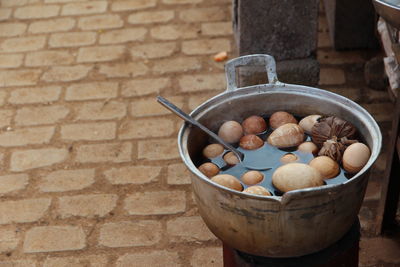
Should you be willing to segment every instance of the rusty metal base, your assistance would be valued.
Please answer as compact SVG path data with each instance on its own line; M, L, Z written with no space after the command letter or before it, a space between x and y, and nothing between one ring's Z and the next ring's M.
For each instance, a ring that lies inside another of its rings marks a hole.
M300 257L292 258L269 258L250 255L233 249L224 244L223 245L223 253L224 267L260 267L264 266L273 267L296 267L300 266L315 267L354 267L358 266L359 254L360 226L358 218L357 220L346 235L336 243L325 249L316 253Z

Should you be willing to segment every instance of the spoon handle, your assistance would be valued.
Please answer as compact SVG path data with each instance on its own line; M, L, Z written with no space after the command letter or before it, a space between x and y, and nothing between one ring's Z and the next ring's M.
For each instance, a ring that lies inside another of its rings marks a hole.
M234 147L227 143L223 140L217 135L213 132L211 131L188 114L184 112L166 99L160 96L157 96L157 101L165 107L180 117L187 122L191 123L191 124L196 126L213 138L227 149L231 151L242 161L244 157L244 154L236 149Z

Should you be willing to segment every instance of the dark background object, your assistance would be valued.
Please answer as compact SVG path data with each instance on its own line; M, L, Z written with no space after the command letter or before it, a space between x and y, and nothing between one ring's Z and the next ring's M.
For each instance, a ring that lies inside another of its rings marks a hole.
M377 19L372 1L358 0L324 0L325 11L328 22L330 35L333 46L336 50L363 48L379 48L379 43L376 34L376 23Z

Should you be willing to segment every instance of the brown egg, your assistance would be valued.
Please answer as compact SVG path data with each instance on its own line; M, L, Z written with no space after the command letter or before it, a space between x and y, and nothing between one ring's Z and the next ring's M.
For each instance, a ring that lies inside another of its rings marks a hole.
M312 128L317 121L321 116L322 115L311 115L304 117L301 121L300 119L299 125L304 131L306 133L310 135L311 135L312 131Z
M219 170L218 166L210 162L206 162L199 166L198 168L205 176L209 177L209 178L214 176L218 174L220 170Z
M243 135L243 130L241 124L235 121L226 121L226 122L222 124L220 128L219 127L218 136L220 137L225 141L229 143L237 143Z
M253 170L247 172L242 175L241 179L243 182L244 183L248 185L253 185L259 183L263 180L264 176L261 172Z
M247 188L242 192L244 192L252 194L268 196L271 196L271 193L265 188L261 186L252 186Z
M250 135L246 135L241 138L240 137L240 141L239 145L244 149L249 150L254 150L263 146L264 145L264 141L259 137L255 135L251 134Z
M212 158L216 157L220 155L224 152L224 147L220 144L208 144L203 150L203 156L207 158Z
M309 162L309 165L319 171L323 179L328 179L336 177L339 173L340 172L340 168L337 162L327 156L318 156Z
M211 178L211 180L223 186L230 188L234 190L241 191L243 190L243 187L240 182L237 178L231 175L227 174L219 174L221 175L217 175Z
M272 182L275 187L279 190L283 192L287 192L293 190L306 188L319 186L323 185L323 180L320 173L314 168L306 164L300 163L290 163L282 166L275 170L272 176Z
M281 163L285 164L297 161L298 159L297 155L296 155L292 153L288 153L284 155L280 158Z
M302 152L316 154L318 152L318 148L313 142L307 141L308 142L304 142L298 146L298 150Z
M362 169L366 164L368 161L370 157L370 150L367 145L366 145L362 143L354 143L347 147L343 154L342 163L343 161L343 167L347 172L352 173L356 173Z
M294 117L294 116L287 112L283 111L280 111L273 113L270 118L269 121L270 126L274 129L276 129L281 126L288 123L292 123L297 124L297 120Z
M262 117L253 115L247 118L242 122L242 126L245 133L246 134L258 134L263 132L267 129L267 125L265 121Z
M279 148L285 148L297 146L303 142L304 140L304 133L302 129L299 125L292 123L288 123L279 127L272 132L269 136L267 140L269 144Z
M223 157L224 161L229 165L235 165L239 163L239 159L237 157L234 153L230 151L231 152L226 153Z

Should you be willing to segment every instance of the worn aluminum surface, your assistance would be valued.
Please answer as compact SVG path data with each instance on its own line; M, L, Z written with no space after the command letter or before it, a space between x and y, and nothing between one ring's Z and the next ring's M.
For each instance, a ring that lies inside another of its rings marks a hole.
M378 125L367 111L349 99L333 93L315 88L297 85L283 84L277 80L274 58L266 55L251 55L237 58L226 63L228 90L210 99L194 110L191 115L210 129L216 132L223 121L232 120L241 121L248 116L256 114L271 114L276 111L283 110L301 116L312 114L330 115L334 114L351 122L358 128L371 150L371 156L365 167L351 179L341 184L292 191L281 196L258 196L236 191L223 187L204 176L195 166L208 139L202 131L186 124L181 128L178 138L179 151L184 162L192 173L192 184L195 197L201 216L211 231L224 242L234 248L250 254L272 257L291 257L305 255L324 249L338 240L346 233L354 222L361 206L368 180L367 172L377 157L381 148L381 135ZM235 80L236 66L249 65L265 65L270 83L242 88L238 88Z
M400 0L373 0L373 2L375 9L380 16L381 16L388 22L393 26L400 30Z

